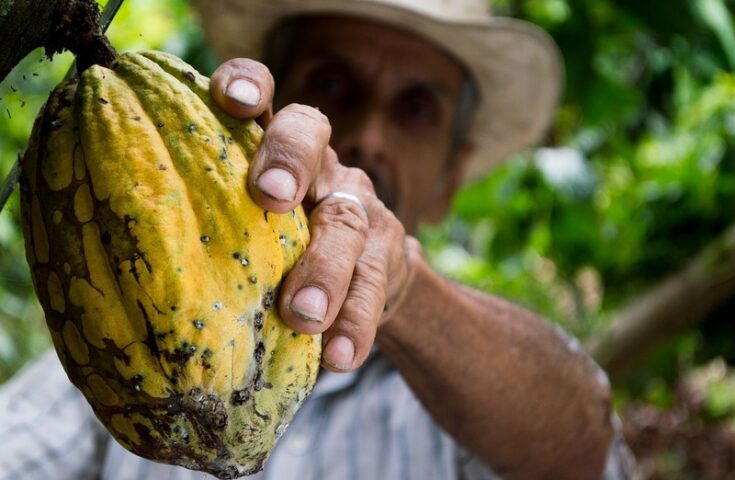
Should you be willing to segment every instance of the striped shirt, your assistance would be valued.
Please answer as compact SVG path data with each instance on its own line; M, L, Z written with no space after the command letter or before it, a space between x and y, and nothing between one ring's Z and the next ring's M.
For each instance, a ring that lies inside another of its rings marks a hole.
M314 390L279 441L263 471L247 478L251 480L490 480L499 478L459 446L429 415L397 371L380 354L373 354L359 371L340 374L323 371ZM138 457L118 445L105 431L78 390L70 384L53 351L25 369L0 389L0 480L179 480L212 479L208 475L178 467L159 464ZM630 460L624 444L616 439L611 445L604 480L629 479Z

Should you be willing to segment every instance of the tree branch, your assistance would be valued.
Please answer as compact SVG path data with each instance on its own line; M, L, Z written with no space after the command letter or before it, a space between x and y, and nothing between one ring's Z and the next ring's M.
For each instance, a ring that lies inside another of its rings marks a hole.
M625 376L661 343L702 320L719 305L735 295L735 225L732 225L719 237L703 249L687 266L632 302L629 306L620 311L607 329L589 339L586 348L614 380Z
M80 72L95 62L107 66L114 58L114 51L105 37L99 25L99 10L95 0L0 0L0 82L4 79L17 63L21 61L28 53L39 47L44 47L48 56L63 50L70 50L76 55L78 68Z

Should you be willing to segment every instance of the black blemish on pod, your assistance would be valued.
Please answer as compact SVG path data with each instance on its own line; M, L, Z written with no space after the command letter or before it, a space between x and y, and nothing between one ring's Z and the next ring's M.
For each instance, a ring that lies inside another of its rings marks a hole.
M171 311L175 311L177 310L177 306L176 305L172 305L170 308Z
M254 327L259 330L263 328L264 314L263 312L259 311L255 313L254 318Z
M132 377L130 381L132 386L135 391L140 392L141 390L141 385L144 378L141 374L137 374Z
M263 308L266 310L270 309L273 305L275 300L275 294L273 290L268 290L270 291L265 292L262 302Z
M203 329L205 325L203 321L196 319L198 320L193 320L192 323L195 328L199 330Z
M109 101L101 97L99 97L98 100L99 103L104 105L109 103Z
M188 132L190 133L194 133L197 129L196 125L194 124L188 124L187 129Z
M261 363L265 354L265 348L264 344L262 341L258 342L257 346L254 352L254 356L257 363Z
M247 390L237 390L232 393L230 401L233 406L239 406L245 403L249 399L249 395Z
M236 259L240 259L240 256L239 252L233 252L232 255L233 258Z
M252 284L257 284L257 277L254 275L250 277L249 280Z
M228 157L226 146L225 148L224 146L220 152L219 157L222 160L226 160Z
M203 243L208 243L210 241L210 237L206 235L202 235L200 238L200 241Z
M110 232L106 231L105 231L101 233L100 238L102 243L105 244L110 244L111 242L111 236Z
M159 128L163 128L165 125L165 123L163 122L158 122L157 127Z
M187 71L184 76L185 76L185 78L191 82L195 82L196 78L193 72L189 71Z

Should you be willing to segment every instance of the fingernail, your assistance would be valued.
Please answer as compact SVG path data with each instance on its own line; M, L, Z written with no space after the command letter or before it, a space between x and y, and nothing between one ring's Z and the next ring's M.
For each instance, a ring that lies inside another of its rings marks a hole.
M296 195L298 187L295 177L289 172L283 169L277 168L271 168L261 174L257 181L257 185L260 190L267 195L275 199L283 201L293 201Z
M246 79L234 79L228 86L225 93L226 96L235 101L244 105L252 107L257 106L260 101L261 95L260 91L256 84Z
M293 298L290 305L291 310L299 316L307 320L318 322L324 322L325 317L328 305L328 299L326 293L318 287L312 287L311 286L300 289Z
M350 369L354 360L355 352L355 347L353 342L349 338L339 335L330 339L325 347L323 354L323 357L326 362L334 367L342 370L346 370Z

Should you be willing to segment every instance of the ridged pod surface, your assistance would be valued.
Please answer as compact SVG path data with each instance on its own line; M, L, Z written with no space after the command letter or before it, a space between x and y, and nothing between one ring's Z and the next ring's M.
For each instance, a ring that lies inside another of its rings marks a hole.
M211 103L208 79L174 56L158 52L121 54L109 69L93 65L77 79L57 86L38 119L23 164L21 199L27 257L56 351L71 381L82 391L98 417L120 444L140 456L232 478L258 471L315 382L320 358L321 338L292 332L279 318L275 304L279 284L308 244L308 226L301 207L283 216L263 211L247 195L246 174L263 132L256 123L230 119Z

